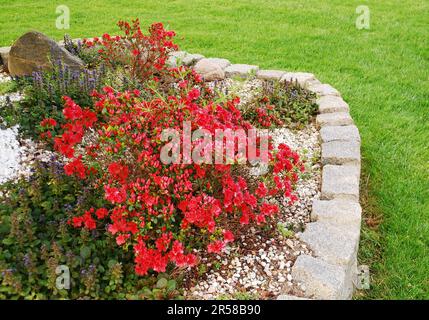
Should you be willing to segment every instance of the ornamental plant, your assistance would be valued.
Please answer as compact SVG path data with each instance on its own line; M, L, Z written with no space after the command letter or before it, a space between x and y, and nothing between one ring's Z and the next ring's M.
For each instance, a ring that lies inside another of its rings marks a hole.
M106 33L100 38L97 37L92 40L84 39L84 45L88 48L97 47L100 61L112 69L122 66L127 66L122 71L127 73L131 79L137 79L141 82L151 79L156 75L161 77L163 72L167 70L164 67L169 53L179 48L172 41L175 35L175 31L169 31L165 29L162 23L155 23L150 26L146 35L141 29L139 20L137 19L129 23L125 21L119 21L118 25L125 35L119 36L112 36Z
M269 158L270 173L258 182L237 174L238 161L220 165L194 164L164 164L160 161L163 128L172 128L181 133L183 121L190 121L193 129L202 128L214 133L216 129L249 130L253 128L242 116L237 107L239 99L216 103L201 95L198 86L189 87L189 83L197 84L202 81L188 70L182 67L165 71L178 83L174 94L166 97L159 95L147 100L139 90L119 92L108 86L100 92L94 92L95 106L93 110L79 106L71 98L66 97L63 112L66 122L62 127L63 133L54 138L55 149L69 159L64 168L66 174L75 176L93 188L104 193L104 206L90 208L68 221L73 227L91 230L104 229L115 236L117 245L135 253L135 270L138 275L145 275L150 270L163 273L169 263L182 267L194 266L198 260L198 248L211 253L220 253L228 243L234 241L234 225L263 224L279 212L279 207L273 199L277 196L286 196L292 203L296 198L293 193L293 187L303 166L297 153L282 143L276 152L270 147ZM158 93L156 85L148 90Z
M267 81L262 84L261 92L243 106L240 107L244 118L253 124L259 127L267 128L279 126L286 126L292 128L301 128L308 124L317 112L316 95L302 87L295 81L290 82Z

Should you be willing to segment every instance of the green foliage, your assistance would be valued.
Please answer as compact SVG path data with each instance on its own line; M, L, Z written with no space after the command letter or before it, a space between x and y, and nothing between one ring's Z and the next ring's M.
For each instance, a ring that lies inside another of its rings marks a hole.
M0 115L9 126L19 124L21 132L29 136L37 137L39 133L35 129L43 119L49 117L55 119L59 124L63 123L63 96L68 96L73 98L78 103L83 106L92 106L92 100L90 93L95 89L100 89L107 81L106 71L102 68L90 70L86 69L81 71L71 71L59 61L54 61L55 68L51 71L40 72L36 72L30 77L23 77L14 80L11 86L18 89L24 93L24 98L20 101L11 103L5 107L0 108Z
M73 41L71 37L67 33L64 37L64 48L72 54L80 58L85 64L89 68L95 68L98 64L99 59L98 58L98 47L86 48L88 47L84 46L81 40Z
M7 190L0 200L0 294L0 299L64 299L170 299L180 297L176 281L170 279L168 274L154 276L140 277L135 274L132 253L118 249L114 239L104 230L89 231L74 228L68 224L69 218L73 216L74 212L86 209L91 205L99 204L103 195L87 192L88 186L83 185L80 181L65 175L58 163L53 162L48 165L44 164L38 165L34 174L28 181L24 180L14 183L8 182L1 190ZM56 288L56 268L60 265L65 265L70 269L71 285L69 290Z
M297 82L264 81L262 87L261 91L255 98L251 100L242 107L243 117L256 126L261 125L265 127L269 127L280 124L284 125L291 128L301 128L310 122L312 118L317 112L316 95L300 86Z
M284 224L280 223L278 223L277 226L277 228L280 233L283 237L288 238L293 237L294 233L294 231L290 229L287 228Z
M8 81L0 83L0 95L2 95L13 92L16 90L16 83L13 81Z

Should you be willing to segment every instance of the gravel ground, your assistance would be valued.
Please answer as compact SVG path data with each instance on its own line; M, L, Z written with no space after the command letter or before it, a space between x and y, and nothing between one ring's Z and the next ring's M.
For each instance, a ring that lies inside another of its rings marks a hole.
M0 83L11 81L11 77L5 72L3 71L3 67L0 67L1 68L0 71Z
M29 139L21 139L18 134L19 126L15 126L11 128L0 129L0 184L10 180L18 178L20 176L29 176L31 173L31 164L36 160L48 161L51 153L43 149L42 146ZM0 96L0 107L6 107L4 103L8 100L12 102L18 101L23 98L22 94L16 92ZM0 72L0 82L6 82L11 80L7 74ZM0 123L3 121L0 117Z
M186 299L204 299L239 298L274 299L280 294L287 293L302 296L305 288L293 280L291 273L291 269L297 257L302 254L312 254L305 244L294 237L294 233L303 230L305 224L309 222L313 199L318 198L320 194L320 183L321 169L319 161L320 152L319 133L314 125L310 124L302 130L294 131L285 128L275 129L270 132L275 147L282 143L289 145L293 150L298 150L302 158L306 160L306 172L296 185L296 193L299 199L291 206L287 204L287 199L278 199L282 208L281 213L276 220L277 226L274 222L265 231L253 227L247 230L226 250L224 255L214 257L208 256L201 259L207 266L207 270L199 270L200 276L194 273L187 276L188 289L185 293ZM248 81L239 86L231 80L227 80L221 83L223 93L229 85L234 87L231 91L238 93L242 101L246 101L255 94L260 84L259 80ZM253 175L261 174L260 170L254 170Z

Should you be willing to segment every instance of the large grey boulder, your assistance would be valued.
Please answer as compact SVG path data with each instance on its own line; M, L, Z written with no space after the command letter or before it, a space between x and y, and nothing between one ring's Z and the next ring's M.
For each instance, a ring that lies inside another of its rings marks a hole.
M53 68L51 61L53 59L61 59L63 64L73 70L78 70L84 67L83 61L70 53L59 45L53 40L41 33L36 31L31 31L20 37L13 45L9 53L8 62L8 67L9 71L12 76L18 76L31 75L34 71L45 70L49 70Z

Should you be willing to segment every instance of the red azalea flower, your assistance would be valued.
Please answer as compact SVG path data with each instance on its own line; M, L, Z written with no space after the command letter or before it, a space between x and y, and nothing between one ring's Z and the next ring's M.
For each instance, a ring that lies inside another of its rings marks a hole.
M208 245L207 247L208 253L220 253L224 248L224 242L220 240L216 240L216 241L209 244Z
M98 209L95 213L98 219L102 219L106 217L108 214L108 210L104 208L99 208L101 209Z
M224 230L223 233L225 243L232 242L234 241L234 236L232 232L228 230Z
M109 165L108 170L112 177L117 180L123 183L124 183L128 176L129 172L129 170L127 166L119 164L120 163L114 162Z
M57 124L56 120L51 118L45 118L45 119L41 121L40 125L43 127L55 127Z

